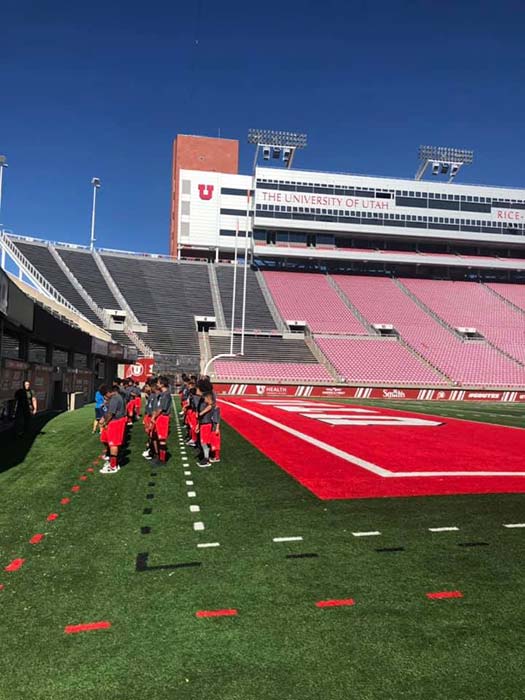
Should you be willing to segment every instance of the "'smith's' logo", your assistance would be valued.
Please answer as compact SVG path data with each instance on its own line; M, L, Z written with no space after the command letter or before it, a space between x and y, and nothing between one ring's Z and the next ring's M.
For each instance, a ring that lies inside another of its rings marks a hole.
M213 185L209 185L199 184L198 187L199 195L200 199L205 200L211 200L213 195L214 187Z

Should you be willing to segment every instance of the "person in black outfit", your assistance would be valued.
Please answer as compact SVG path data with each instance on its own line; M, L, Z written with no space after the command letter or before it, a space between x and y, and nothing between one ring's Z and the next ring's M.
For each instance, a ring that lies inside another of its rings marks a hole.
M35 393L33 391L29 380L25 380L22 387L15 394L15 424L16 434L19 436L26 434L29 428L31 418L37 411L37 401Z

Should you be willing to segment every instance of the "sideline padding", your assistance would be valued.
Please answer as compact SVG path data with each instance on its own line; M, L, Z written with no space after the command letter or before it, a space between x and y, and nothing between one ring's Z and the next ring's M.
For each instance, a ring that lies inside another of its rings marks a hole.
M525 451L525 430L383 408L330 404L294 399L265 399L229 397L220 401L224 420L319 498L330 499L482 493L525 492L525 466L522 455Z

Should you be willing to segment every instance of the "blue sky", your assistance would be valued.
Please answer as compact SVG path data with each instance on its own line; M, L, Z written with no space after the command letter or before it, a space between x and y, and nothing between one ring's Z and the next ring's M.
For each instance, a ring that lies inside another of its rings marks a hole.
M101 177L103 185L99 200L97 234L99 246L158 252L167 252L172 139L180 132L240 138L242 171L249 171L252 154L244 139L249 127L306 131L310 146L296 159L296 167L412 177L416 168L416 150L420 143L474 148L476 163L462 174L461 181L525 186L523 147L525 124L525 16L519 2L418 2L371 2L268 0L263 4L235 1L151 2L88 2L3 0L0 7L1 44L0 53L0 151L9 157L0 222L15 232L55 240L88 243L92 176Z

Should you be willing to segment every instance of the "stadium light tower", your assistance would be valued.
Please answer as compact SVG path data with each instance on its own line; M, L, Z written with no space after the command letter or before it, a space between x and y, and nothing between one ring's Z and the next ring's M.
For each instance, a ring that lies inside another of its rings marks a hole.
M0 155L0 212L1 214L2 202L3 174L4 168L8 167L6 156L2 155Z
M421 180L426 170L431 163L432 167L432 173L435 177L440 174L449 176L448 183L452 182L462 166L472 164L474 155L472 150L432 146L420 146L418 156L421 163L415 177L416 180Z
M281 156L284 164L287 168L291 168L296 150L307 147L307 134L301 133L256 129L249 129L248 134L248 143L256 145L256 151L254 161L254 171L256 166L260 150L262 149L264 160L276 159L280 160Z
M95 241L95 227L96 205L96 197L97 191L101 186L101 181L98 177L93 177L91 181L93 188L93 197L92 208L91 225L90 246L90 250L93 250Z

